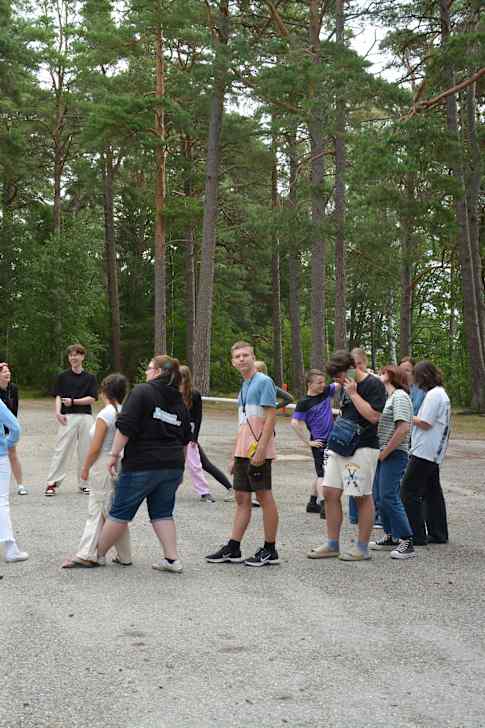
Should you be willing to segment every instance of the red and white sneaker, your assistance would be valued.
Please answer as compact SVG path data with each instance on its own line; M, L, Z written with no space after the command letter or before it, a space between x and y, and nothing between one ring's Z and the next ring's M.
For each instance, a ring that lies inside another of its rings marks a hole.
M51 496L56 496L56 492L57 484L55 483L52 484L48 484L44 493L44 495L49 497Z

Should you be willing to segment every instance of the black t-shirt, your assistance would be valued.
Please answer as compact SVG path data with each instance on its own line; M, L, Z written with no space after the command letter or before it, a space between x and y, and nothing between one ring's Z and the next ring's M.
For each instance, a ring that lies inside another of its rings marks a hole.
M362 448L366 447L379 449L379 445L377 433L378 425L371 423L363 417L362 417L349 397L344 392L341 409L343 418L358 423L363 429L360 436L358 448ZM385 387L380 378L372 374L368 374L365 379L358 383L357 388L357 392L376 412L383 412L387 397Z
M97 400L97 384L95 376L83 370L78 374L69 369L58 375L53 391L54 396L66 397L76 399L83 398L89 396ZM75 405L71 407L67 407L61 404L61 414L91 414L92 410L91 405Z
M13 414L17 417L18 411L18 390L16 384L9 383L6 389L0 389L0 398Z
M191 441L197 442L200 430L202 419L202 399L200 394L197 390L193 389L192 392L192 406L189 411L192 433Z

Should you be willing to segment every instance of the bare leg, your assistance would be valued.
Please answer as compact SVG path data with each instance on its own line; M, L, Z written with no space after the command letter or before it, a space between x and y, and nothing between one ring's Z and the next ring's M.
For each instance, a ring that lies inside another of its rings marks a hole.
M241 542L251 519L252 508L251 503L251 493L236 490L235 492L236 508L231 536L231 539Z
M128 526L128 523L124 523L107 519L104 524L100 537L97 550L98 557L104 557L109 550L121 537Z
M324 487L323 491L325 500L326 510L326 514L327 536L329 540L339 541L340 532L343 518L342 507L341 502L342 490L334 488Z
M263 520L265 540L270 543L275 543L276 539L278 524L278 513L272 492L268 490L255 491L257 492L255 494L263 510Z
M176 560L178 559L176 541L176 526L173 518L156 520L151 522L152 527L162 547L165 558Z
M368 544L373 527L374 521L374 503L372 495L367 495L365 496L355 497L358 510L358 539L360 543Z
M323 485L324 481L323 478L317 478L314 485L315 490L315 494L319 497L322 498L324 497L323 490L324 486Z

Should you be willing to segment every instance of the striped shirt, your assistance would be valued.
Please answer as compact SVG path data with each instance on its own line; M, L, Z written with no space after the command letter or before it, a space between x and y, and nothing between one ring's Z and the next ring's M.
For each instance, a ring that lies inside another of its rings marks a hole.
M378 428L379 447L382 449L388 444L393 435L398 423L404 421L412 425L413 411L413 406L409 395L402 389L396 389L387 400L379 421ZM396 449L407 453L409 449L410 439L410 432L400 445Z

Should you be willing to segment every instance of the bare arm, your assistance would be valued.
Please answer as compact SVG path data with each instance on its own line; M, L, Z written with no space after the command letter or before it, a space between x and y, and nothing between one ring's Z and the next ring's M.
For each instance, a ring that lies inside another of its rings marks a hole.
M397 425L391 438L386 446L381 450L379 457L380 460L383 460L389 456L394 450L398 448L401 443L405 440L409 432L410 428L410 424L405 421L399 421Z
M299 438L306 446L310 447L322 447L324 443L320 440L311 440L307 435L307 429L305 424L303 421L293 418L290 423L293 429Z
M81 480L88 480L90 469L99 456L108 428L106 422L99 418L96 421L94 435L88 452L81 471Z
M426 431L432 428L432 424L414 415L413 420L413 424L419 428Z
M126 445L129 439L126 435L124 435L117 429L114 439L107 467L109 472L114 479L117 474L117 466L118 460L122 451Z
M264 463L266 456L266 451L269 443L274 434L274 429L276 417L276 409L273 407L264 407L265 417L262 433L257 445L256 451L251 459L251 463L254 465L260 465Z
M61 425L66 425L67 423L67 419L65 415L61 414L62 400L60 396L59 395L55 397L55 412L56 418Z
M91 405L95 403L95 398L91 396L84 396L86 397L76 398L65 397L60 400L66 406L80 405L81 406Z

